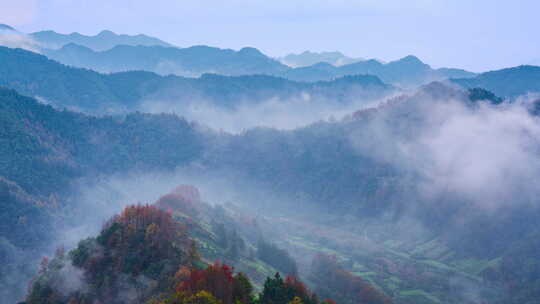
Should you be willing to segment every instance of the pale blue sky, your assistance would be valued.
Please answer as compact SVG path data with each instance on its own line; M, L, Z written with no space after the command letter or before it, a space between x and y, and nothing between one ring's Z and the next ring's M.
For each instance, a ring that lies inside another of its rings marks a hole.
M492 0L334 0L330 1L314 0L221 0L195 0L191 1L149 0L0 0L0 23L10 24L25 32L50 29L64 33L77 31L86 34L95 34L103 29L129 34L144 33L158 37L182 47L199 44L238 49L244 46L253 46L272 56L280 56L290 52L299 52L304 50L323 51L339 50L350 56L390 60L413 54L436 67L444 66L459 67L475 71L482 71L518 65L540 60L540 39L538 17L540 13L540 0L516 0L512 1Z

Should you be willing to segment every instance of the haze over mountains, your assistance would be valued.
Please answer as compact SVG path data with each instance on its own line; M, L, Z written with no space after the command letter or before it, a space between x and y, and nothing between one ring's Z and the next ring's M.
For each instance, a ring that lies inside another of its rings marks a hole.
M88 36L77 33L65 34L60 34L53 31L43 31L32 33L29 36L35 40L45 48L57 49L69 44L75 44L89 48L96 51L102 51L107 50L119 45L130 45L135 46L139 45L146 46L158 46L171 47L172 45L156 38L147 36L142 34L132 36L123 34L119 35L108 30L104 30L94 36Z
M175 48L132 46L118 46L110 50L102 52L96 52L73 44L69 44L58 50L44 50L43 53L49 57L65 64L92 69L103 72L117 72L131 70L144 70L151 71L161 74L173 74L185 76L198 76L204 73L217 73L227 75L261 74L277 76L297 81L326 81L349 75L368 74L377 76L387 83L409 87L437 80L471 77L476 74L462 70L445 68L435 70L414 56L408 56L396 61L385 64L375 60L370 60L337 66L327 63L317 63L306 67L292 68L266 56L254 48L245 48L238 51L220 49L203 46L198 46L182 49Z
M290 67L250 46L237 51L206 46L178 48L153 37L118 35L106 30L95 36L65 35L47 31L27 35L1 25L9 36L0 36L0 65L0 298L12 303L41 304L105 303L306 304L344 304L485 304L535 303L540 296L539 221L540 157L540 67L522 66L477 74L453 68L435 69L412 55L387 63L349 58L339 53L308 53L287 57L300 67Z
M386 64L376 60L363 60L349 58L337 52L319 53L305 53L298 55L290 55L288 60L305 62L300 64L292 64L298 68L292 68L265 55L255 48L244 48L238 51L205 46L195 46L187 48L177 48L156 38L140 35L136 36L118 35L110 31L103 31L95 36L86 36L76 33L65 35L50 31L43 31L27 35L42 47L40 52L55 60L71 66L87 68L102 72L118 72L136 70L150 71L164 75L173 74L181 76L196 77L206 73L214 73L232 76L241 75L260 74L276 76L298 81L325 81L349 75L366 74L375 75L385 82L390 84L409 87L447 78L462 78L475 76L474 74L463 70L447 68L433 69L412 55Z
M343 113L365 106L383 97L396 92L396 88L384 83L374 76L366 75L348 76L325 82L306 83L292 81L272 76L257 75L247 76L224 76L213 74L206 74L198 78L187 78L175 76L162 76L149 72L140 71L109 74L101 74L89 70L67 67L40 55L31 52L0 47L0 59L7 64L0 68L0 85L14 88L25 94L38 97L42 101L60 107L97 114L116 114L134 111L180 113L190 119L200 118L202 123L215 127L217 122L228 122L225 129L237 131L249 126L262 125L275 126L274 119L286 124L281 127L293 127L326 118L333 114ZM249 115L262 111L268 112L264 120L256 119L252 122L245 124L236 116L242 114L244 122ZM293 105L297 108L309 107L299 115L287 108Z
M354 63L360 61L366 61L362 58L352 58L345 55L340 52L315 52L305 51L302 53L296 54L292 53L277 59L281 62L289 66L294 67L304 67L313 65L322 62L331 64L335 66L339 66Z

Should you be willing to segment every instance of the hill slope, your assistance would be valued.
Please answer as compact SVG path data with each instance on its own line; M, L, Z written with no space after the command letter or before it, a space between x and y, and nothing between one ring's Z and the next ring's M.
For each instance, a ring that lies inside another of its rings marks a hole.
M491 91L500 96L507 97L514 97L529 93L536 93L540 92L540 67L534 66L521 66L517 67L483 73L473 78L461 79L452 79L451 81L461 86L466 88L481 87Z
M9 90L0 90L3 154L10 158L2 164L0 175L16 183L28 194L46 198L69 191L71 182L80 177L105 176L123 172L172 171L188 164L203 178L214 173L246 204L272 217L264 231L281 242L280 246L294 249L294 255L307 257L315 252L334 253L352 270L375 283L400 304L422 300L428 303L474 303L476 289L486 300L499 299L503 304L515 299L505 278L506 265L515 265L510 277L521 278L537 275L525 270L534 248L522 247L521 243L538 232L537 221L540 211L535 199L538 192L536 142L530 134L537 134L537 121L518 105L503 104L487 92L457 90L435 82L413 94L392 99L377 108L360 111L341 121L318 123L292 131L257 129L233 135L203 131L173 115L130 114L124 117L92 117L55 109ZM516 302L529 292L532 299L537 295L534 286L525 286L517 293ZM477 179L468 174L471 167L480 172ZM528 257L515 260L509 257L514 253Z

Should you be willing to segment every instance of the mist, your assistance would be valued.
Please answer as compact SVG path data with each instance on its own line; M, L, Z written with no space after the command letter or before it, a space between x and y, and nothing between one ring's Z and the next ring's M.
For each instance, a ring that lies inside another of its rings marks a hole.
M27 35L16 31L6 30L0 30L0 46L3 46L11 48L19 48L38 53L40 53L40 45L30 37Z
M349 143L359 155L390 165L407 176L414 176L414 195L401 197L412 208L422 208L413 202L417 198L436 206L443 198L454 197L454 204L473 203L474 207L494 213L502 207L533 204L539 188L536 180L540 180L540 162L537 154L539 145L540 125L538 118L530 114L531 96L494 106L486 102L469 103L462 91L449 89L446 94L434 96L424 89L403 96L370 103L362 102L339 106L306 98L284 101L273 99L256 104L242 104L234 109L225 109L205 103L180 107L168 102L149 101L142 106L149 112L173 112L211 128L232 133L222 135L240 138L251 128L261 126L285 130L309 130L311 122L331 120L333 124L347 124L356 119L360 122L350 130ZM266 237L289 251L299 264L301 276L310 274L311 261L317 250L336 255L348 270L363 273L382 263L378 257L382 255L399 256L387 242L419 244L433 240L433 232L411 212L397 220L387 216L368 218L356 215L324 212L302 196L282 193L271 184L276 181L258 180L250 177L245 168L214 168L207 163L197 161L187 166L164 171L143 172L135 170L94 178L83 178L76 183L72 195L67 199L64 213L69 215L51 247L44 255L51 255L57 247L74 248L80 240L98 234L107 220L127 206L135 204L151 204L180 184L194 185L200 190L203 200L211 204L235 203L242 207L245 213L258 218ZM470 298L470 303L476 303L482 299L480 295L481 288L460 273L444 274L450 285L463 290L461 296ZM420 255L395 262L393 275L407 276L409 264L426 258ZM450 250L443 237L437 240L443 250ZM374 113L368 121L358 117L358 113ZM254 142L249 142L254 151L266 148ZM274 130L276 135L287 133ZM354 205L362 201L350 201ZM446 234L457 233L450 230Z
M493 209L518 202L531 202L538 192L538 186L536 182L540 176L540 159L538 155L540 128L540 123L537 117L531 115L526 102L505 103L497 106L485 102L473 105L455 97L436 99L419 94L410 97L408 113L398 113L391 111L383 111L363 129L353 133L351 140L360 153L389 164L419 177L418 189L425 199L434 200L450 193L472 201L479 207ZM399 115L411 115L409 122L404 125L396 121Z
M199 100L185 104L179 104L173 101L159 100L147 100L141 103L139 108L142 112L155 113L173 113L179 115L215 130L219 130L234 134L238 134L244 131L258 127L265 127L280 130L291 130L303 127L319 121L338 121L352 112L363 109L377 106L382 100L359 98L352 98L354 102L341 103L317 97L313 97L304 92L301 97L288 99L272 98L261 101L243 101L231 108L226 108L204 100Z

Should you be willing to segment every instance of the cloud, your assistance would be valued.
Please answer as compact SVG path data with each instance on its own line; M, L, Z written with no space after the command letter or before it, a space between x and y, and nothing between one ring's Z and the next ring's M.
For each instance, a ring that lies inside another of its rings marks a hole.
M24 34L14 31L4 30L0 30L0 46L3 46L11 48L20 48L35 52L39 52L39 44L28 36Z
M497 106L485 104L471 107L458 98L417 100L424 98L418 95L405 102L410 112L398 114L405 123L397 117L395 112L382 113L364 129L356 132L352 139L360 153L391 164L403 171L418 177L417 189L426 199L434 199L451 196L473 202L476 206L492 210L519 202L531 202L538 193L538 182L540 175L540 159L537 153L540 146L540 123L537 117L531 116L524 105L520 103Z
M142 103L140 110L144 112L155 113L175 113L184 117L216 130L221 130L235 134L254 127L269 127L284 130L290 130L311 124L318 121L338 119L354 111L375 105L380 101L360 98L355 102L344 104L339 104L335 102L318 98L314 98L305 92L301 97L284 100L273 98L259 102L241 102L233 109L221 107L202 100L187 104L179 104L172 101L158 100L148 100Z

